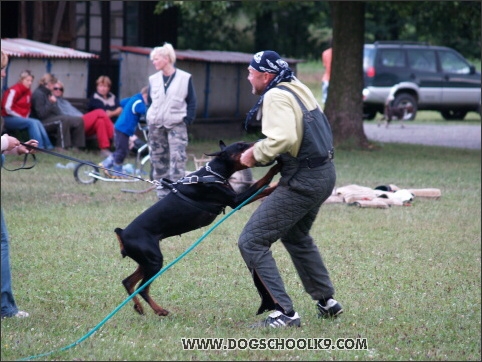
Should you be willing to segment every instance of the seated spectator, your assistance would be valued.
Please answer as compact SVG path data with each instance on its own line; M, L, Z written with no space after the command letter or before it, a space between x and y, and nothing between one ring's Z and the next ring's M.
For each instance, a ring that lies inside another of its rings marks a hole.
M28 69L20 73L19 82L7 89L2 98L1 114L4 119L4 126L7 132L14 130L27 130L30 138L38 141L39 148L50 150L54 148L42 123L38 119L30 118L31 110L31 100L32 96L31 87L34 77Z
M97 109L104 109L109 117L114 123L122 111L118 98L112 93L110 91L112 83L108 76L100 76L96 82L96 91L90 98L88 107L89 111Z
M68 100L63 97L65 87L61 81L57 81L53 89L53 93L57 100L58 106L62 114L80 117L83 117L84 123L85 135L88 136L96 135L101 154L104 157L111 155L110 149L114 134L114 126L112 120L108 117L106 112L102 109L96 109L85 114L73 106Z
M57 130L57 146L61 147L61 138L63 137L64 148L77 151L81 148L85 148L85 140L84 121L81 117L62 114L57 103L57 99L52 93L53 88L57 82L57 78L51 74L47 73L39 80L39 85L32 95L32 115L41 120L44 126L50 122L59 121L62 123L62 136ZM50 129L46 127L47 131Z
M141 92L129 98L125 98L120 103L123 109L118 119L115 123L115 150L113 154L100 163L100 166L108 169L112 167L114 172L110 172L104 169L103 170L107 177L116 178L123 178L124 176L118 173L123 171L123 163L129 152L129 138L134 135L136 129L141 116L145 116L147 110L148 94L148 87L144 87Z

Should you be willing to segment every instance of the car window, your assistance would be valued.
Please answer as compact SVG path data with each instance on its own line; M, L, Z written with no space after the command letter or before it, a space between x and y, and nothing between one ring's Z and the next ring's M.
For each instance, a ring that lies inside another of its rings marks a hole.
M439 55L440 59L441 67L444 72L460 74L470 74L470 67L468 63L462 57L455 53L448 51L439 51Z
M407 51L409 65L411 69L420 71L429 72L437 72L435 52L433 50L429 50L421 49L419 50L413 49Z
M382 65L386 67L406 67L405 62L404 51L399 49L383 49L379 52L380 54L379 61L381 65Z

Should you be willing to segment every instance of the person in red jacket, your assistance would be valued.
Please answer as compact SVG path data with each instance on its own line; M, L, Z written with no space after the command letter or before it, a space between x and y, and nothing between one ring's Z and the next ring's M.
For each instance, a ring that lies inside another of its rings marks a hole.
M54 148L43 125L40 120L30 117L31 109L31 100L32 96L31 87L34 77L28 69L20 73L19 81L4 93L2 99L1 113L4 120L4 127L7 132L15 130L27 130L30 138L38 141L39 148L50 149Z

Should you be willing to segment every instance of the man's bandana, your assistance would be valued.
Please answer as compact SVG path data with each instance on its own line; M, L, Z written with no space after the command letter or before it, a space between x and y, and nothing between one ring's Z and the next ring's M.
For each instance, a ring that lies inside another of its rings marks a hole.
M289 67L288 63L281 58L277 52L267 50L256 53L250 63L250 66L259 72L277 74L267 86L257 102L248 113L245 122L245 130L256 121L258 111L262 103L265 93L270 89L282 82L290 82L294 77L294 73Z
M273 51L268 50L266 51L261 51L255 54L250 62L250 66L260 72L266 72L275 74L279 74L283 69L289 69L288 63L281 58L278 53Z

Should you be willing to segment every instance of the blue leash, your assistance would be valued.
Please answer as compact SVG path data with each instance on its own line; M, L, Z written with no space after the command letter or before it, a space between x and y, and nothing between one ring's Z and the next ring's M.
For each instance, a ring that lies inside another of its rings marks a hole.
M117 307L95 327L85 335L73 343L58 350L59 352L65 351L81 343L99 329L104 324L126 304L134 297L146 287L151 284L154 280L174 265L183 258L191 251L216 228L236 211L240 209L245 205L253 198L265 189L269 185L265 185L254 194L230 212L217 222L204 234L186 250L174 260L162 269L147 282L140 287ZM54 350L49 352L20 359L20 361L30 360L50 355L56 352L57 350Z

